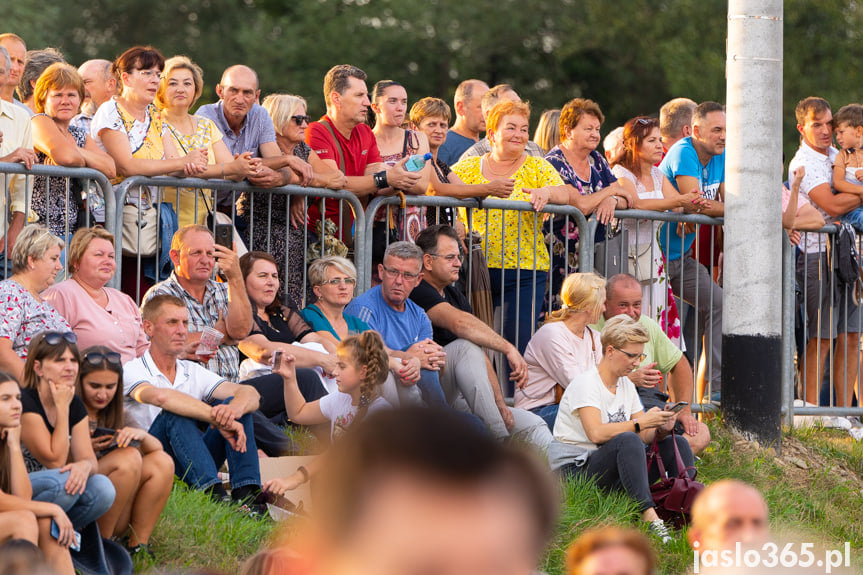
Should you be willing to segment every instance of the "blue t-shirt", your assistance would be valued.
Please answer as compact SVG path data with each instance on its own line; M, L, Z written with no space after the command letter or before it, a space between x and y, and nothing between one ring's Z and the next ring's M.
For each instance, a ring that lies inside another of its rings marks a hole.
M719 187L724 181L725 152L712 157L706 166L702 165L690 137L686 137L674 144L668 151L659 168L672 184L680 192L676 180L676 176L689 176L697 179L705 198L712 200L717 200ZM696 236L695 232L687 234L683 240L683 246L681 252L681 239L677 232L677 222L666 222L660 231L660 242L667 260L672 261L678 259L691 248Z
M451 166L457 163L464 152L477 142L473 139L465 137L449 129L445 142L438 148L437 158L442 161Z
M311 304L305 308L300 312L303 318L311 327L315 331L326 331L332 334L337 340L341 340L339 336L333 328L329 321L315 304ZM342 314L347 324L349 335L355 335L371 329L367 323L352 315Z
M401 312L395 310L384 300L380 284L354 299L345 309L345 314L354 315L368 324L370 328L379 332L388 348L398 351L404 351L414 344L420 341L433 338L433 330L431 322L425 312L416 304L408 299L405 303L405 310Z

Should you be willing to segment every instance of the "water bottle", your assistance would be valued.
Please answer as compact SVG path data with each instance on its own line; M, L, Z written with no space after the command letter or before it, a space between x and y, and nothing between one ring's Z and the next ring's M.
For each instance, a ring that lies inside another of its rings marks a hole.
M410 156L405 164L405 169L410 172L418 172L424 167L426 162L432 158L432 153L427 153L423 155L418 155L420 154Z

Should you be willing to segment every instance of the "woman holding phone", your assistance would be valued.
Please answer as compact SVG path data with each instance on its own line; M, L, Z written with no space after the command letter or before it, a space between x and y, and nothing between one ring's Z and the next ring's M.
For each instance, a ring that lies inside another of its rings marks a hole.
M77 395L82 399L87 411L89 425L94 431L91 442L98 461L98 472L107 476L114 485L117 492L114 506L99 520L100 529L104 536L121 537L128 531L127 551L133 556L142 553L154 559L149 542L150 536L170 495L173 484L174 461L163 449L161 442L130 421L123 407L122 384L122 367L120 354L104 346L93 346L84 350L76 388ZM135 465L129 467L130 458Z

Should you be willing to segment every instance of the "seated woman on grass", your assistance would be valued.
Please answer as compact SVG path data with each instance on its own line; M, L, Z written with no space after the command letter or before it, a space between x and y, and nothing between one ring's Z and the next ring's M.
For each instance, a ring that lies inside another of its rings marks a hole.
M117 493L114 506L99 521L101 533L108 537L121 537L128 531L127 549L133 557L140 553L154 558L149 543L150 536L170 495L173 484L174 462L164 450L160 441L129 421L123 407L122 380L121 354L104 346L92 346L83 351L76 391L86 407L90 427L95 431L109 430L115 433L94 433L91 442L98 461L98 472L107 476L114 485ZM135 463L128 467L129 457Z
M277 359L273 370L284 378L285 404L291 421L303 425L314 425L329 422L331 427L331 439L335 440L344 433L347 428L361 420L368 414L378 410L391 408L390 404L381 397L381 387L388 374L389 359L383 341L377 332L367 331L359 335L345 338L337 347L338 363L334 374L339 390L307 404L298 388L295 373L294 358L288 354ZM318 467L316 458L311 471L301 466L291 477L269 480L263 485L263 490L280 495L294 489L309 480L310 476Z

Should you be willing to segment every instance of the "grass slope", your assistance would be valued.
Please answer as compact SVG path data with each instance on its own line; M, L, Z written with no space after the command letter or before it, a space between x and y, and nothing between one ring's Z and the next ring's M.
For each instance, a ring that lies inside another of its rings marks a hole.
M818 429L798 430L785 433L781 457L771 450L763 450L728 433L717 424L710 422L714 440L698 464L700 480L709 483L725 478L737 478L752 483L764 493L771 511L771 525L774 532L794 533L800 541L820 542L827 548L837 549L850 542L854 567L863 568L863 466L863 443L854 441L843 431ZM186 570L205 568L224 573L238 573L244 560L277 537L273 523L252 521L227 507L214 504L203 495L177 485L154 535L153 542L159 566L141 562L138 570L162 573L178 568ZM588 481L577 480L561 486L564 502L559 530L541 566L550 575L562 575L565 546L587 528L607 524L640 525L634 502L621 494L604 494ZM660 572L665 573L683 573L692 568L692 554L686 542L685 532L679 532L672 544L662 549Z

